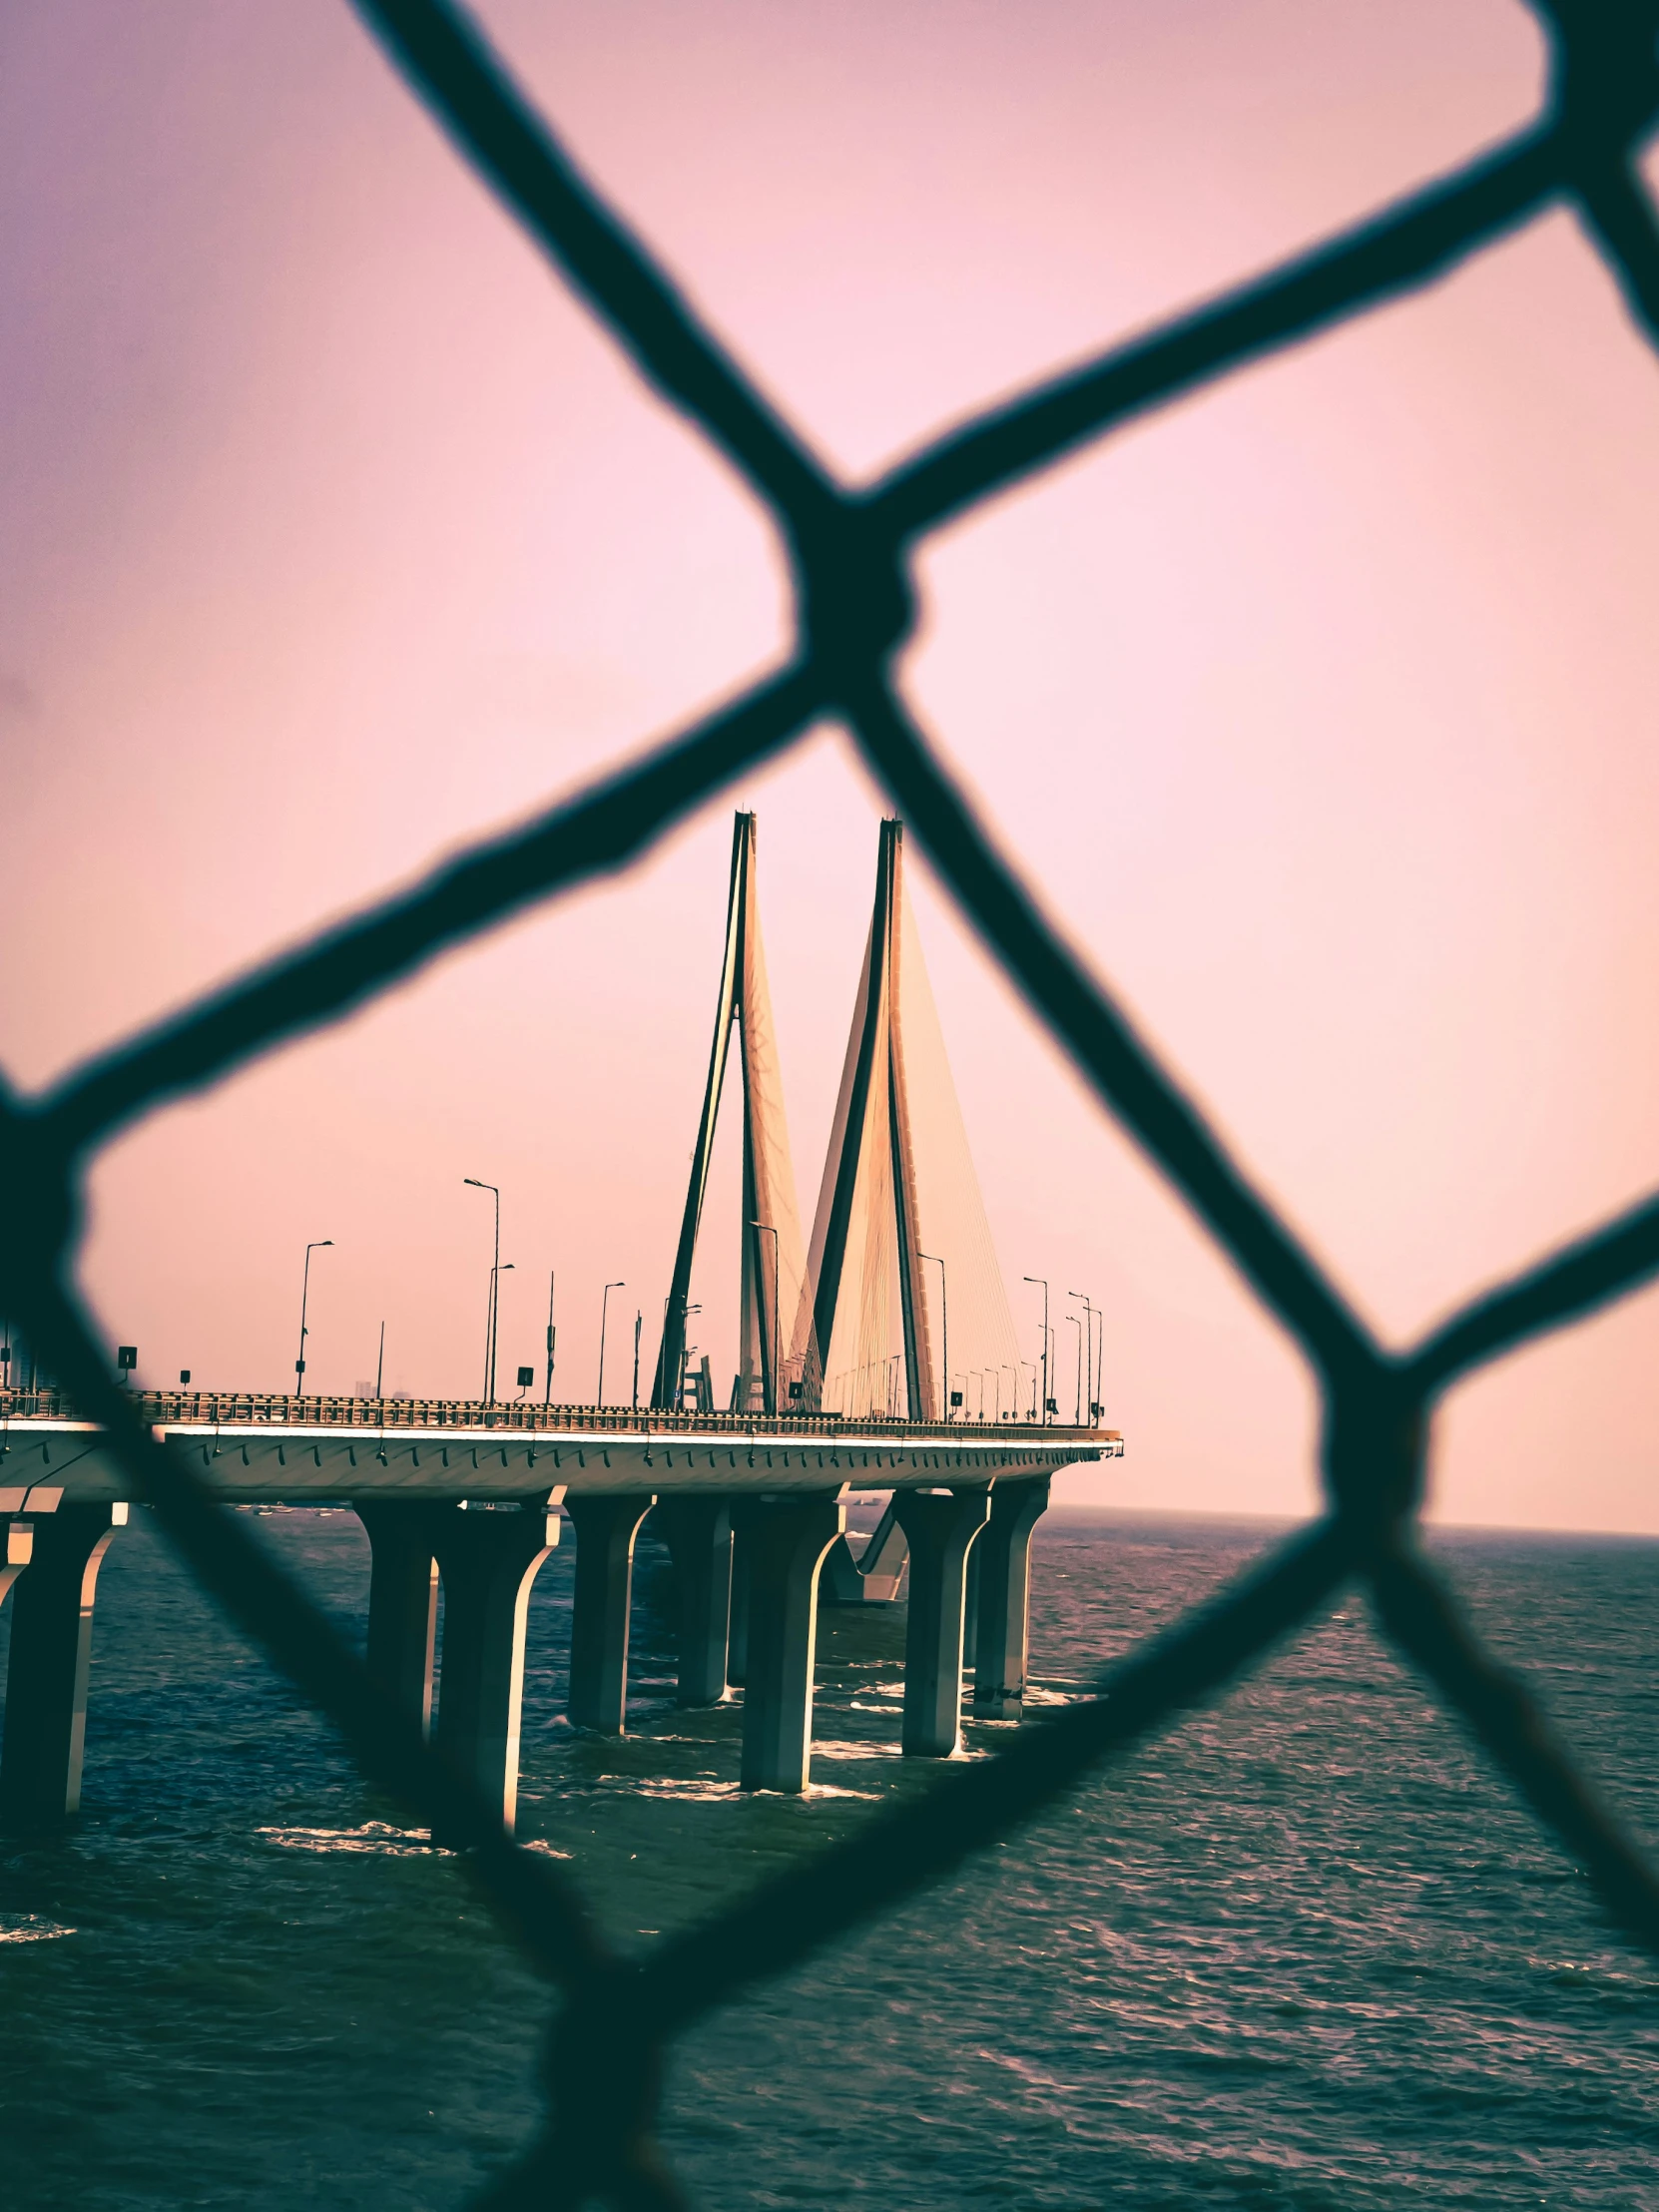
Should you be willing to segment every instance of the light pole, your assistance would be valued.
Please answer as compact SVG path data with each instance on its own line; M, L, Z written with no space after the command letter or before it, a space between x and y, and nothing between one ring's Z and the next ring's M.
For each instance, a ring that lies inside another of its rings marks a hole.
M385 1332L385 1323L382 1319L379 1334L379 1345L377 1362L375 1395L377 1403L383 1398L383 1363Z
M1042 1387L1042 1420L1045 1425L1049 1419L1048 1401L1050 1396L1049 1382L1049 1285L1046 1279L1024 1277L1026 1282L1042 1288L1044 1294L1043 1317Z
M1104 1310L1097 1310L1094 1318L1099 1321L1099 1345L1094 1357L1094 1379L1091 1388L1091 1423L1098 1425L1103 1409L1102 1397L1103 1387L1104 1342L1105 1323Z
M632 1408L638 1410L638 1403L640 1346L643 1318L643 1313L637 1310L634 1335L632 1391Z
M626 1287L624 1282L620 1280L605 1285L602 1300L602 1321L599 1357L598 1383L596 1403L603 1406L603 1386L606 1326L608 1315L608 1289Z
M942 1258L918 1253L920 1260L927 1264L937 1264L941 1269L941 1370L944 1380L944 1395L943 1418L948 1422L950 1415L950 1376L948 1364L948 1325L947 1284L945 1264Z
M1088 1352L1088 1386L1087 1401L1091 1408L1090 1419L1094 1419L1092 1408L1095 1398L1094 1337L1094 1310L1090 1301L1085 1295L1073 1292L1067 1294L1069 1298L1081 1304L1085 1308Z
M318 1240L305 1246L298 1352L295 1364L296 1383L296 1394L303 1395L303 1379L305 1371L305 1340L308 1333L306 1321L308 1294L308 1271L310 1255L314 1250L331 1247L333 1240Z
M1082 1399L1084 1355L1083 1322L1076 1315L1066 1317L1067 1321L1079 1330L1076 1353L1074 1425L1082 1426Z
M775 1227L753 1220L750 1226L763 1235L771 1235L774 1241L774 1255L771 1345L770 1397L765 1385L763 1391L763 1410L775 1418L779 1410L781 1393L779 1366L780 1358L780 1248L778 1232Z
M554 1371L556 1334L554 1320L554 1299L556 1275L550 1271L549 1311L546 1335L546 1388L545 1403L551 1404L551 1389Z
M1034 1423L1036 1417L1037 1393L1037 1370L1034 1364L1020 1358L1018 1368L1022 1372L1029 1370L1032 1378L1031 1408L1031 1419Z
M494 1391L497 1278L500 1271L499 1255L500 1189L476 1178L462 1178L465 1185L490 1192L494 1201L494 1242L486 1330L485 1371L485 1400L491 1405L494 1401Z
M496 1401L496 1375L498 1336L499 1274L514 1271L514 1263L498 1263L492 1270L491 1295L491 1325L489 1339L488 1404L493 1406Z

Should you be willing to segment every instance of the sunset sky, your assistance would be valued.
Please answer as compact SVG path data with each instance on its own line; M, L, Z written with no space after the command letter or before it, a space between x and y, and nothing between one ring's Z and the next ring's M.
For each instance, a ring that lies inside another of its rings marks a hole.
M772 528L718 458L659 402L478 184L337 0L55 0L0 23L0 1058L24 1088L702 713L780 656L788 599ZM1553 215L1417 295L1143 421L956 524L926 549L906 694L1049 908L1387 1342L1659 1181L1659 372L1578 231ZM1509 0L1003 0L496 2L483 18L572 151L832 466L860 480L949 419L1239 278L1468 156L1535 110L1542 54L1532 17ZM729 791L631 872L477 941L365 1012L126 1135L95 1170L83 1280L111 1337L139 1345L141 1381L280 1389L292 1373L302 1250L313 1238L311 1385L338 1391L371 1375L382 1318L390 1387L471 1392L481 1377L490 1205L463 1176L503 1186L503 1370L540 1360L550 1270L558 1271L560 1397L593 1395L602 1284L615 1278L607 1394L625 1390L634 1309L645 1311L647 1384L707 1058L735 805L759 812L762 902L803 1209L811 1216L867 921L881 797L831 727ZM946 1041L1027 1358L1037 1351L1037 1275L1105 1306L1107 1415L1129 1438L1124 1463L1065 1478L1067 1495L1142 1506L1288 1513L1312 1503L1312 1397L1302 1359L1072 1073L917 864L911 875ZM1659 1299L1651 1292L1490 1370L1447 1402L1433 1460L1440 1519L1659 1531ZM694 1298L723 1392L736 1356L737 1148L730 1110Z

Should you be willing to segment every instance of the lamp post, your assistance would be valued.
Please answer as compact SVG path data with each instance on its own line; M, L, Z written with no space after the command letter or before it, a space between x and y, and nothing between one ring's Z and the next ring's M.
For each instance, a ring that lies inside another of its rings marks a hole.
M308 1271L310 1255L314 1250L331 1247L333 1240L318 1240L305 1246L298 1352L295 1363L296 1384L296 1394L303 1395L303 1379L305 1371L305 1340L308 1333L306 1319L308 1296Z
M515 1271L514 1263L497 1263L492 1270L491 1295L491 1325L489 1339L488 1405L493 1406L496 1401L496 1380L498 1339L499 1277L502 1273Z
M942 1258L921 1253L917 1255L923 1263L939 1265L941 1274L941 1370L944 1380L944 1396L943 1417L948 1422L950 1415L950 1375L948 1363L948 1325L947 1282L945 1264Z
M775 1417L779 1411L781 1394L780 1380L780 1273L781 1255L778 1231L774 1226L753 1220L750 1226L762 1235L770 1235L774 1242L774 1254L771 1347L770 1394L764 1383L763 1394L763 1410Z
M634 1334L633 1361L632 1395L631 1401L633 1409L638 1410L640 1347L643 1319L643 1313L637 1310Z
M1066 1317L1069 1324L1079 1329L1076 1353L1074 1425L1082 1426L1082 1402L1084 1352L1083 1324L1080 1318L1074 1315Z
M1043 1313L1043 1347L1041 1367L1042 1390L1042 1420L1045 1425L1049 1419L1048 1407L1050 1394L1049 1383L1049 1285L1046 1279L1024 1277L1026 1282L1042 1288L1044 1296Z
M619 1280L605 1285L602 1298L602 1320L599 1356L598 1382L596 1404L603 1406L603 1386L606 1327L608 1315L608 1289L626 1287L623 1281Z
M556 1275L550 1270L549 1311L546 1335L546 1381L545 1403L551 1404L551 1389L554 1371L556 1333L554 1319L554 1299Z
M486 1327L485 1380L484 1395L487 1403L494 1404L494 1392L497 1279L500 1271L499 1255L500 1195L499 1188L477 1179L463 1178L463 1184L492 1193L494 1203L494 1231L493 1254Z
M1067 1294L1068 1298L1081 1304L1085 1310L1088 1352L1087 1375L1088 1386L1087 1401L1091 1409L1090 1416L1091 1424L1094 1419L1092 1408L1095 1398L1094 1332L1094 1310L1087 1296L1073 1292Z

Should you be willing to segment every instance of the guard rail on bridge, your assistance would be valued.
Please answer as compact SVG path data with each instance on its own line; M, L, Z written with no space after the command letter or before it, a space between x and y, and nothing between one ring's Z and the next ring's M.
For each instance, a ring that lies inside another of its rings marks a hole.
M322 1395L135 1390L130 1394L138 1417L149 1426L255 1426L413 1429L491 1429L568 1434L574 1432L749 1437L843 1438L852 1432L900 1435L905 1441L1011 1439L1054 1446L1075 1442L1102 1447L1106 1456L1122 1455L1121 1433L1097 1426L1029 1422L1012 1418L924 1423L874 1413L853 1419L836 1412L746 1413L655 1410L641 1407L431 1398L366 1398ZM29 1391L0 1390L0 1419L75 1421L83 1419L67 1392L48 1387Z

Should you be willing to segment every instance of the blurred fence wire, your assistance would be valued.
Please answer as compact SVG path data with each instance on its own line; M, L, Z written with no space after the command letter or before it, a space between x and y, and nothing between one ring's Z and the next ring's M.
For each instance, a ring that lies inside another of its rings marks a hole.
M1580 1865L1623 1935L1659 1957L1659 1876L1576 1770L1524 1685L1486 1653L1415 1541L1428 1424L1439 1395L1478 1366L1631 1290L1659 1266L1659 1198L1634 1208L1491 1289L1404 1353L1382 1347L1051 924L927 745L892 677L916 615L907 559L931 530L1129 419L1379 302L1417 289L1549 209L1573 214L1649 343L1659 345L1659 227L1637 163L1659 115L1659 0L1536 0L1551 59L1547 96L1535 122L1458 170L1235 290L951 428L869 486L840 483L699 318L663 269L579 174L472 23L446 0L355 0L358 12L453 142L616 337L647 381L717 446L776 523L794 575L795 639L786 662L728 705L544 815L97 1058L44 1097L24 1100L0 1081L0 1169L6 1201L0 1300L86 1414L108 1423L123 1465L213 1596L347 1738L364 1775L470 1846L467 1865L527 1952L564 1992L547 2054L547 2125L489 2199L502 2204L671 2206L684 2199L655 2142L664 2048L687 2024L930 1884L1126 1749L1207 1699L1358 1582L1386 1635L1456 1709L1530 1807ZM71 1280L83 1178L96 1149L138 1116L205 1087L280 1041L341 1015L446 947L560 890L626 864L727 783L828 717L843 724L976 930L1111 1111L1158 1165L1308 1358L1322 1390L1324 1515L1209 1603L1124 1658L1078 1703L775 1880L639 1960L609 1946L562 1869L521 1851L380 1694L329 1622L174 1452L137 1421Z

